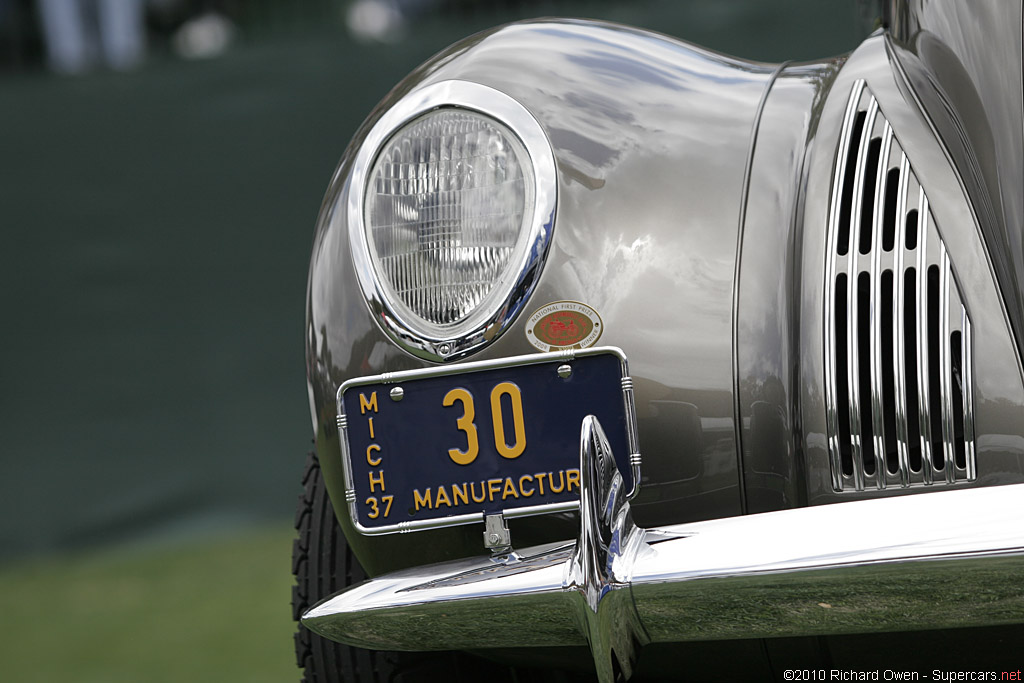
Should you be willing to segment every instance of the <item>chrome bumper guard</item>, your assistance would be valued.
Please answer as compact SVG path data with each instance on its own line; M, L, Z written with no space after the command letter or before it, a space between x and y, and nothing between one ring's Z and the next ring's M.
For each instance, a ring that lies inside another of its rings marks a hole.
M364 648L396 650L433 650L589 644L601 682L630 676L640 647L645 643L931 629L1024 623L1024 484L937 492L781 511L645 530L634 526L621 479L598 421L590 416L583 422L581 438L581 531L576 543L538 547L495 558L468 559L396 572L353 586L319 603L302 617L303 625L328 638Z

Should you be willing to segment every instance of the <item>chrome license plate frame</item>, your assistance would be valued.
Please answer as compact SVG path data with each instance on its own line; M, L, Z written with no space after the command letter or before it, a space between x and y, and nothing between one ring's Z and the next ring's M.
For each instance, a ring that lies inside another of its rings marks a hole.
M509 518L576 510L579 496L579 431L585 414L596 414L622 454L619 465L632 498L639 490L640 468L634 396L625 353L613 346L566 350L376 375L348 380L337 391L338 423L347 507L354 527L360 534L379 535L478 523L494 513ZM476 431L477 451L471 463L459 464L455 458L467 459L473 451L468 430ZM557 472L562 489L552 494ZM495 500L496 486L500 486L502 501ZM543 485L547 474L552 475L547 490ZM523 442L520 454L510 456ZM445 389L443 404L437 399ZM490 386L490 397L481 394ZM494 436L500 428L504 438Z

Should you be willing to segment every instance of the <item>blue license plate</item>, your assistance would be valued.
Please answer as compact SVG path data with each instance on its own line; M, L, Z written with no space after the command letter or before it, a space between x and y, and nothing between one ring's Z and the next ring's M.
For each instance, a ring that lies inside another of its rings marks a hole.
M361 378L344 383L337 394L349 510L357 530L369 535L470 523L498 513L511 517L577 509L580 489L579 446L581 421L588 415L596 415L606 433L628 491L634 486L630 455L635 452L635 411L623 352L610 347L563 354L543 354Z

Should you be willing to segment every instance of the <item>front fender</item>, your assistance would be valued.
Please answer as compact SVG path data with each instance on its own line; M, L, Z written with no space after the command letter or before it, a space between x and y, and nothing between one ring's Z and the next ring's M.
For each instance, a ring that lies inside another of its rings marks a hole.
M306 332L308 378L317 449L331 498L341 502L343 487L334 399L338 386L351 377L427 366L394 346L373 319L356 281L347 235L346 201L351 188L351 160L373 122L411 90L444 80L464 80L486 85L513 97L537 119L549 139L557 164L558 202L551 246L536 288L518 321L473 360L530 353L524 326L529 313L552 301L581 301L596 310L606 325L600 344L621 347L631 359L645 468L643 491L633 506L638 522L646 526L732 516L743 512L734 415L734 287L737 247L752 139L762 101L776 71L775 66L742 62L650 32L594 22L546 21L516 24L479 34L436 56L396 87L374 111L352 142L329 187L319 217L309 275ZM370 573L480 552L480 530L471 526L404 536L399 547L393 538L366 538L353 534L343 505L335 507L358 556ZM576 526L569 516L515 522L511 531L516 543L539 543L574 536Z

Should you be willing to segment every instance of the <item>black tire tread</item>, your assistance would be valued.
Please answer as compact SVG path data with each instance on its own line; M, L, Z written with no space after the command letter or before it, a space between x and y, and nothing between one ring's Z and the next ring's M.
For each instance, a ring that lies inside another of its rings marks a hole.
M336 519L322 479L319 463L315 454L309 453L302 479L303 490L299 497L295 520L297 536L293 543L292 568L296 580L292 595L292 614L295 621L315 603L346 586L367 578L351 552ZM329 683L337 681L357 681L361 683L381 683L389 679L377 675L390 667L386 654L345 646L313 634L299 624L294 637L297 664L303 671L302 683Z

